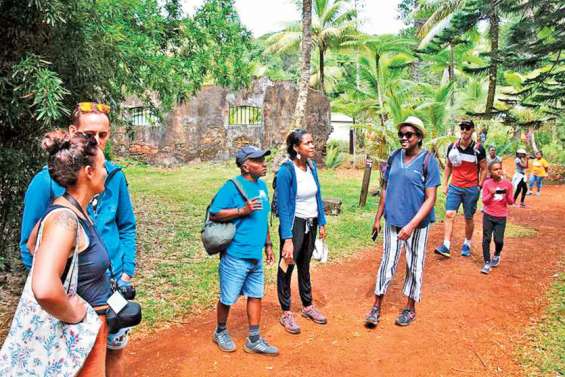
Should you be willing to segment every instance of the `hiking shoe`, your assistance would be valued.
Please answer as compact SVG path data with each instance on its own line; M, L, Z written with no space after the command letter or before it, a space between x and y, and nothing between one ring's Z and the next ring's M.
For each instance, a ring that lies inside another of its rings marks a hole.
M369 328L373 328L376 327L380 319L380 308L376 306L373 306L370 311L365 320L365 326Z
M467 257L471 255L471 249L469 245L465 244L464 243L461 249L461 256Z
M213 342L217 344L219 349L224 352L233 352L236 350L236 346L226 329L220 332L219 333L215 331L213 337Z
M528 191L526 195L530 196L531 194L532 196L532 191Z
M292 334L298 334L302 331L301 330L299 326L295 321L293 313L285 311L281 316L279 320L280 324L284 327L286 331Z
M537 192L536 195L538 197L542 196L541 195L541 192Z
M497 267L500 263L500 256L494 256L490 263L490 267Z
M489 263L487 261L487 264L486 262L480 272L484 274L488 274L491 270L491 267Z
M279 352L278 348L270 345L261 337L255 342L251 342L249 338L246 338L246 342L244 345L244 351L250 353L255 353L264 355L269 356L278 356Z
M395 320L396 325L403 326L408 326L411 322L415 321L416 313L407 308L404 308L398 318Z
M449 257L451 256L450 251L449 247L448 249L444 244L442 244L435 249L434 252L445 257Z
M522 208L526 208L526 205L523 203L521 203L520 206Z
M309 306L302 309L302 316L309 319L318 324L326 324L327 322L327 318L312 305Z

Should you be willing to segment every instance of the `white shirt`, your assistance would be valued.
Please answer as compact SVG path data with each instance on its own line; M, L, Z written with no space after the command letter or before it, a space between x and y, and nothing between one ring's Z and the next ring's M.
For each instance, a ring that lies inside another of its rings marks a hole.
M318 191L318 189L311 170L307 165L307 171L304 171L293 164L295 170L297 182L296 204L295 215L296 217L304 219L311 218L316 218L318 215L318 208L316 196Z

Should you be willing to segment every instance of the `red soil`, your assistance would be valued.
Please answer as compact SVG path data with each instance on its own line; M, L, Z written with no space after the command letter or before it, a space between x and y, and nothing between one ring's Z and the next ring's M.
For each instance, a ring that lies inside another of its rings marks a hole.
M267 286L263 309L262 334L282 351L277 358L246 354L242 347L247 332L244 299L233 307L228 326L239 348L234 354L221 353L211 339L215 324L215 312L209 312L197 317L189 317L183 326L167 329L135 341L126 349L128 374L136 376L339 376L521 376L522 371L515 357L515 348L524 341L525 328L539 318L545 305L544 294L558 270L563 255L565 207L565 186L546 186L542 197L528 196L526 209L511 208L510 222L537 229L537 236L529 238L507 238L500 266L487 275L479 274L482 263L480 223L475 230L472 258L463 258L456 251L450 259L442 259L431 252L442 239L442 224L434 225L430 235L424 278L423 299L417 308L417 320L407 328L396 327L393 322L406 301L401 292L404 273L404 259L401 259L397 275L385 299L381 321L376 329L370 330L363 327L363 320L372 303L375 278L382 250L382 244L341 263L317 267L313 272L314 295L316 304L329 318L328 325L320 326L299 317L302 335L288 335L278 323L279 314L275 286ZM463 233L462 220L457 218L453 243L455 251L460 248ZM293 291L294 310L299 311L297 291ZM481 217L478 213L476 219L479 224Z

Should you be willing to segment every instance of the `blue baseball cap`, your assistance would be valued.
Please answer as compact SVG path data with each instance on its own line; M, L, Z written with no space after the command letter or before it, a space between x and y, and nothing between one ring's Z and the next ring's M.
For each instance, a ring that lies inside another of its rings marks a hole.
M256 147L251 145L246 145L236 152L236 162L237 166L241 166L245 160L250 158L254 159L255 158L259 158L267 156L271 154L271 150L262 150Z

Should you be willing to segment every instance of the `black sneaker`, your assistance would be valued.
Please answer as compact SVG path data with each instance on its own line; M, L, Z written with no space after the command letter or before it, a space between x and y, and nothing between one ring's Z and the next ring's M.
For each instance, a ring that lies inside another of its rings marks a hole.
M372 306L371 310L365 320L365 326L369 328L375 328L380 320L380 308L376 306Z
M411 322L415 321L416 313L407 308L404 308L398 318L395 320L396 325L403 326L408 326Z

